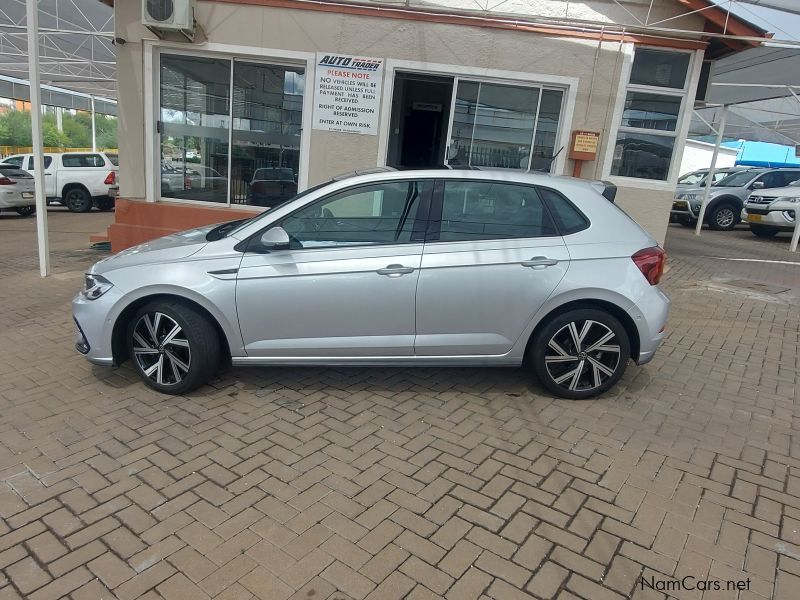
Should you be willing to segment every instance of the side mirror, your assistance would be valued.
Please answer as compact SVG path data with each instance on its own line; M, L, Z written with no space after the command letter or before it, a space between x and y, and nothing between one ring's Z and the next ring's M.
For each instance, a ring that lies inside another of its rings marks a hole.
M271 228L262 234L260 241L260 245L267 250L275 250L288 249L290 244L290 239L288 234L281 226L277 226Z
M751 184L751 189L755 190L764 189L766 184L762 181L756 181Z

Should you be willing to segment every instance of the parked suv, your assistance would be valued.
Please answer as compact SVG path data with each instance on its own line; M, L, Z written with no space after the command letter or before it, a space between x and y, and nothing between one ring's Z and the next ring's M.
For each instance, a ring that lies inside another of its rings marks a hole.
M653 238L587 181L536 174L466 170L385 171L339 179L311 189L251 219L195 229L148 242L98 262L87 272L85 287L73 301L78 350L94 363L109 366L130 359L147 385L165 393L184 394L211 379L223 359L235 365L341 365L512 366L529 365L550 392L568 398L587 398L611 388L621 377L630 358L640 365L650 361L664 337L669 301L657 287L666 257Z
M705 214L705 221L712 230L731 230L740 222L745 200L754 190L784 187L800 178L800 169L749 169L729 175L711 186L709 201ZM705 189L700 187L677 192L670 214L683 225L693 226L699 217L700 207Z
M788 187L765 190L755 190L746 201L742 217L747 222L752 233L758 237L769 238L782 231L793 231L796 223L797 213L800 208L800 180L794 182Z
M101 210L111 210L114 206L114 199L109 196L109 188L115 185L118 169L116 155L107 155L102 152L72 152L68 153L48 153L43 155L45 171L45 192L48 203L55 202L63 204L72 212L88 212L94 206ZM2 164L10 164L33 174L34 168L34 159L32 154L20 154L10 156L2 160Z

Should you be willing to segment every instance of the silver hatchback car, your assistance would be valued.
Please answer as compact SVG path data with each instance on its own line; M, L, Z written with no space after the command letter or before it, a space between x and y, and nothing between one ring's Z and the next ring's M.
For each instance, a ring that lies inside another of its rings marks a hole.
M597 182L507 171L375 171L316 186L252 219L196 229L167 236L121 252L95 264L86 275L85 288L73 300L78 350L95 364L111 366L130 359L147 385L165 393L185 394L210 380L223 360L236 366L321 365L529 366L549 391L565 398L586 398L606 391L620 379L630 358L640 365L649 361L663 339L670 300L657 288L666 257L653 238L602 194Z

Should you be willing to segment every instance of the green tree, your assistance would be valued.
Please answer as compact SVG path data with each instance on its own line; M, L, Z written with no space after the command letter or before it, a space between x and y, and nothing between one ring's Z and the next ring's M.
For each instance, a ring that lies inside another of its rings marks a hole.
M31 122L29 112L12 110L0 116L2 123L1 131L3 136L0 140L0 144L4 145L21 146L30 146L32 143Z

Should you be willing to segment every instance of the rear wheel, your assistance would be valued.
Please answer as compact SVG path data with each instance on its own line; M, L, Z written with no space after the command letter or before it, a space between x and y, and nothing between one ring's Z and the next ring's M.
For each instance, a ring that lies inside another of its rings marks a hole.
M737 222L737 217L735 208L728 204L721 204L713 209L709 216L708 222L711 229L722 231L728 231L734 229Z
M20 215L26 217L33 215L35 212L35 205L28 205L30 206L19 207L14 210Z
M85 189L75 187L66 191L63 198L63 204L72 212L82 213L89 212L91 209L93 204L91 195Z
M542 384L553 394L567 399L586 399L601 394L616 384L625 371L630 353L630 344L627 333L621 323L609 313L596 309L573 309L556 316L538 332L534 340L531 355L532 366Z
M148 386L158 391L176 395L185 394L203 385L216 373L220 363L219 338L216 330L206 317L190 306L174 301L154 301L139 309L129 325L127 338L129 354L139 375Z

